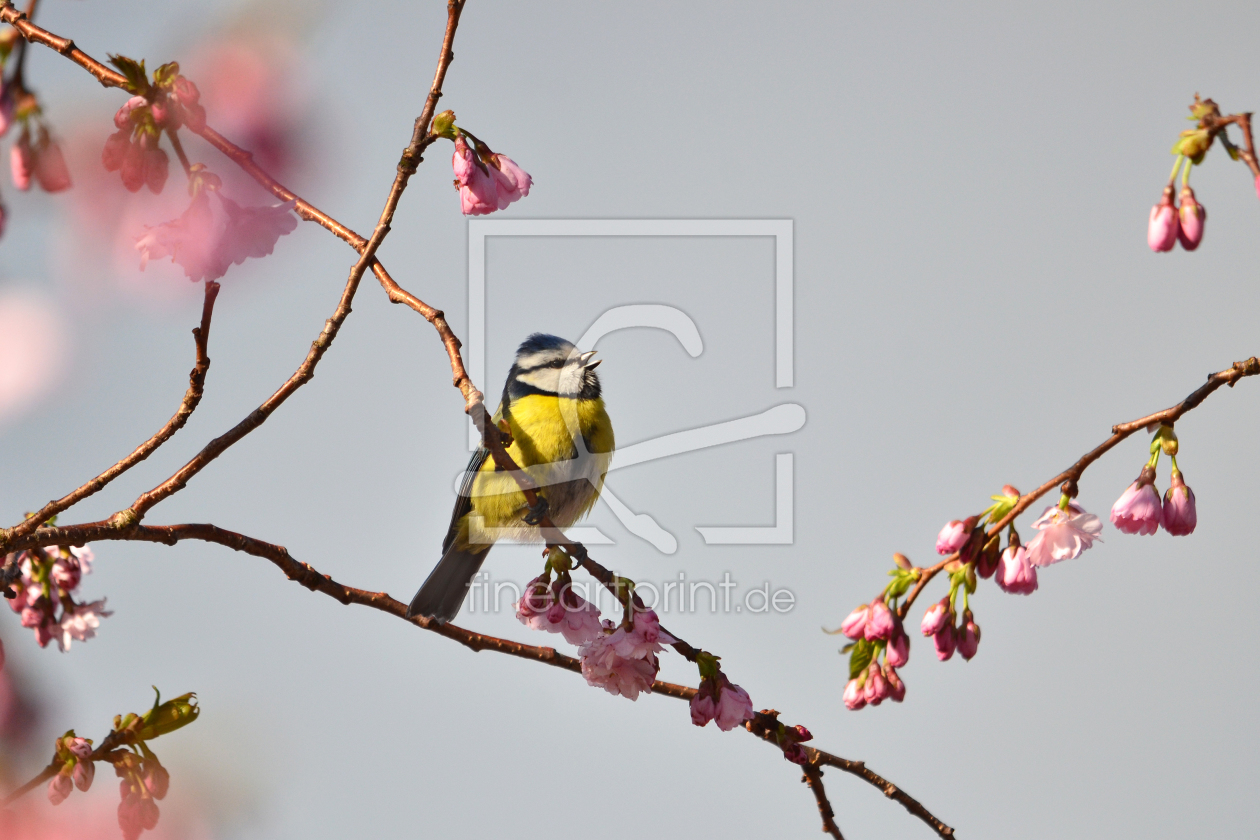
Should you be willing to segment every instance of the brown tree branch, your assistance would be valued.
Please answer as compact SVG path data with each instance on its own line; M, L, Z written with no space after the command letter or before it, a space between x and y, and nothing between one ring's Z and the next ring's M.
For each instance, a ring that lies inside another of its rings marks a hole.
M802 780L810 789L815 798L823 825L822 830L838 840L843 840L843 836L834 819L835 815L831 805L827 798L822 780L822 771L817 766L807 765L804 769Z
M176 412L161 429L127 456L93 479L60 499L52 501L13 528L0 531L0 549L13 538L29 533L41 524L103 488L120 475L146 458L184 426L202 398L210 361L207 350L213 307L221 285L212 281L206 283L200 326L193 329L195 348L195 364L189 376L189 386Z
M33 778L0 800L0 809L4 808L50 779L59 772L60 766L55 760Z
M1181 417L1201 404L1206 398L1223 385L1234 386L1240 379L1260 374L1260 359L1254 356L1246 360L1234 363L1230 368L1208 375L1206 383L1188 395L1185 399L1171 407L1140 418L1113 426L1111 436L1098 446L1084 455L1071 466L1030 493L1023 495L1009 513L987 531L989 537L996 535L1037 500L1055 488L1062 486L1074 489L1087 468L1116 445L1140 429L1159 424L1172 425ZM898 613L902 620L928 582L960 555L956 552L933 566L922 570L921 577L899 608Z

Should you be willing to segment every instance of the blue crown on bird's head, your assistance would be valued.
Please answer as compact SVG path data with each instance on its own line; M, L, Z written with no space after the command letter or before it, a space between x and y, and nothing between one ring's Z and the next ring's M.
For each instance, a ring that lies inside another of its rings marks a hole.
M559 350L569 354L576 348L571 342L557 336L541 333L533 333L519 347L517 351L517 357L524 356L543 351L554 351Z

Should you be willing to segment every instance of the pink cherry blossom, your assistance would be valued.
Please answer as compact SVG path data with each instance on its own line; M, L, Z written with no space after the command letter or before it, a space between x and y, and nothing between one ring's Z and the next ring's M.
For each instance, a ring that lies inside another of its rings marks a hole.
M474 150L470 149L462 136L456 138L452 164L456 185L460 193L462 212L466 215L486 215L499 209L498 188L494 177L484 163L480 162Z
M139 141L129 141L120 161L119 168L123 185L129 192L138 192L145 183L145 148Z
M921 626L921 631L924 636L934 635L953 619L950 613L949 598L945 597L926 611Z
M1192 189L1187 185L1182 188L1180 195L1179 220L1179 242L1186 251L1194 251L1202 241L1206 218L1206 211L1202 204L1198 202Z
M165 150L153 148L144 151L144 179L151 192L155 194L160 194L168 177L169 167L169 160Z
M1184 482L1181 472L1175 468L1172 473L1171 484L1165 495L1162 508L1161 522L1166 531L1170 534L1178 536L1188 535L1194 531L1197 524L1197 511L1194 493Z
M1165 190L1160 202L1151 209L1148 226L1148 245L1154 252L1163 252L1170 251L1176 243L1179 235L1179 224L1177 210L1173 202L1173 188L1170 184Z
M866 640L889 639L893 633L895 628L895 617L882 599L876 599L871 605L864 631Z
M147 107L148 103L147 99L143 96L135 95L128 100L119 108L114 117L114 121L115 127L121 131L126 131L129 135L133 127L131 116L132 112L139 108Z
M1036 568L1030 563L1027 552L1022 546L1010 546L1002 553L995 579L1000 588L1007 593L1028 595L1037 590L1038 584Z
M1159 494L1152 484L1140 478L1125 490L1113 506L1110 517L1114 525L1122 532L1132 534L1153 535L1158 528L1161 517L1161 506ZM1149 468L1143 470L1144 476Z
M611 622L604 621L604 630L596 638L585 644L578 650L582 673L589 685L602 687L610 693L636 700L640 693L650 693L659 666L654 652L647 652L640 658L619 655L617 648L619 643L633 648L646 649L637 639L629 639L624 629L613 630ZM666 634L658 631L658 638L669 638ZM613 638L618 634L623 634L618 638Z
M75 785L79 790L84 792L88 791L91 786L94 779L95 766L94 762L88 760L84 757L77 761L72 771L72 779Z
M868 705L877 706L885 699L891 695L891 688L878 663L872 662L868 670L864 691L864 699Z
M86 739L78 737L65 739L64 744L65 748L78 758L86 758L92 754L93 748L90 742Z
M956 631L952 621L948 621L934 635L934 645L939 661L946 661L952 657L957 646L958 641Z
M865 638L866 626L870 610L869 605L862 605L851 612L844 620L841 625L841 631L849 638L856 640Z
M1057 506L1051 506L1031 525L1040 531L1030 542L1026 548L1029 560L1035 566L1043 566L1069 559L1075 559L1082 551L1091 547L1094 541L1101 541L1099 535L1103 527L1097 516L1089 513L1072 501L1065 512Z
M71 640L85 641L94 637L100 625L100 619L112 615L112 611L104 610L105 598L86 604L75 605L73 609L63 608L57 639L60 649L64 652L70 650Z
M495 181L498 197L498 209L503 210L511 203L529 194L532 183L532 177L521 169L517 164L505 155L496 154L491 156L489 169Z
M981 635L980 628L974 622L971 616L968 612L965 616L965 624L958 633L957 644L957 651L963 659L968 661L974 657L978 649Z
M525 593L516 604L518 621L534 629L555 633L561 633L570 644L581 645L591 641L602 632L599 610L572 591L572 586L566 586L564 592L558 594L551 583L543 584L541 578L535 578L527 587Z
M909 637L899 626L887 644L885 661L889 667L902 667L908 662L909 648Z
M54 193L68 189L71 185L71 180L64 156L59 144L54 141L49 141L45 138L36 156L34 174L41 188L50 193Z
M619 627L609 638L608 643L613 646L619 656L634 659L642 659L663 651L663 645L674 644L677 640L661 629L657 614L651 610L636 611L633 621L633 628Z
M29 134L24 130L18 140L11 146L10 153L11 172L13 183L18 190L25 191L30 189L32 175L34 171L34 152L31 146Z
M849 680L843 693L843 701L846 707L851 710L856 710L860 709L866 705L863 682L858 678L854 678Z
M714 719L716 712L716 705L712 695L704 690L706 686L702 685L701 690L691 698L690 705L691 718L694 725L702 727Z
M737 685L731 683L723 677L723 683L721 687L715 711L714 720L719 729L723 731L728 731L753 718L754 714L751 700L747 692Z
M183 267L190 281L215 280L223 276L232 264L241 264L248 258L260 258L271 254L279 237L291 232L297 227L297 220L290 211L296 203L292 201L272 206L242 207L216 192L216 206L212 207L208 191L198 193L184 213L177 219L146 229L146 233L136 240L136 249L141 253L141 270L150 260L168 257Z
M118 824L122 831L124 840L137 840L144 828L141 812L142 798L135 792L124 792L122 799L118 807L117 814ZM127 784L126 779L120 784L125 788Z
M890 687L890 693L889 698L895 702L901 702L904 700L906 688L904 683L899 677L894 667L890 665L885 668L885 675Z
M169 789L170 778L167 770L155 760L149 760L144 763L144 769L143 782L154 799L160 800L165 797Z
M52 805L59 805L69 796L72 791L74 786L70 775L63 773L59 773L51 779L48 788L48 798Z
M947 555L959 550L969 541L970 533L964 522L953 520L946 524L941 530L937 537L936 549L940 555Z

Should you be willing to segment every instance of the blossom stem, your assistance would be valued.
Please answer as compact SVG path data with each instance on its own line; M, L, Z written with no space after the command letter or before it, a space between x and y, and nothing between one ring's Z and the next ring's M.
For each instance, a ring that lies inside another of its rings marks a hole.
M176 130L168 126L166 132L174 150L187 176L191 179L191 165L179 139L178 134Z
M1188 159L1182 171L1182 187L1184 188L1188 186L1188 182L1192 165L1192 164Z
M1170 174L1169 181L1169 186L1174 185L1178 171L1186 157L1179 154L1176 159L1174 166Z

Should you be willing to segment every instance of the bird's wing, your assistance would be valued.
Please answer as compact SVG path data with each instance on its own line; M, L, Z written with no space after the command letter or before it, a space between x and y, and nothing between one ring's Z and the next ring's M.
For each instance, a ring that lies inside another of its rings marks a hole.
M448 531L443 543L443 553L447 552L458 534L460 520L472 509L472 500L473 484L476 477L489 455L489 450L484 446L479 446L471 458L464 474L457 496ZM498 422L502 414L501 407L492 418L492 422Z

